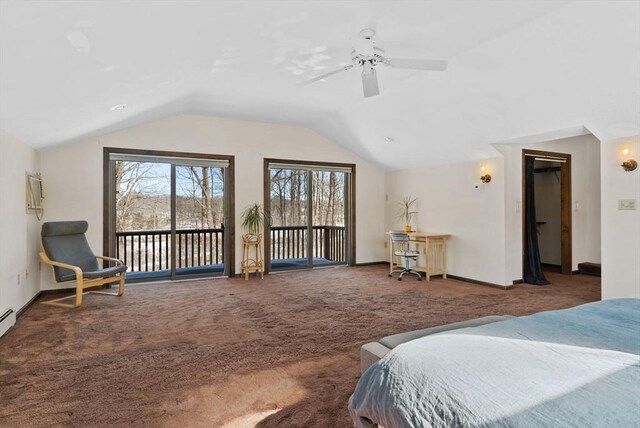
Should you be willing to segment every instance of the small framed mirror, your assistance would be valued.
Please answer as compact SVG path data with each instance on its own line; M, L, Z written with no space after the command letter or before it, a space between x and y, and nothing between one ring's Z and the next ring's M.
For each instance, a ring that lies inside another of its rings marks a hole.
M42 180L40 174L31 174L27 173L27 208L28 212L38 211L42 210L42 202L43 198L42 187Z

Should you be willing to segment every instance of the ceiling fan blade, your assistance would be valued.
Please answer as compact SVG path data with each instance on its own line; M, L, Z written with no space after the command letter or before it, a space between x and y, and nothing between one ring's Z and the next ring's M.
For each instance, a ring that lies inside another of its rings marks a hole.
M374 41L370 38L355 37L357 38L352 38L352 45L355 51L359 54L366 57L372 57L374 54Z
M384 63L391 67L398 68L413 69L422 70L441 71L445 71L449 61L441 60L417 59L389 59Z
M371 68L370 70L366 71L366 70L362 72L362 81L363 85L364 97L370 97L374 96L379 95L379 90L377 77L375 69Z
M300 85L307 85L326 78L344 71L346 71L354 67L354 65L349 65L342 67L339 69L324 74L311 79L304 82L301 82Z

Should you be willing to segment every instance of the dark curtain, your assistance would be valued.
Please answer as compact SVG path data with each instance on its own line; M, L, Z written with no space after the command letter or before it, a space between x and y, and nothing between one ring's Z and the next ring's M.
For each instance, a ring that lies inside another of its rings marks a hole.
M540 257L538 239L536 219L535 198L534 165L535 157L528 155L525 159L525 234L523 278L526 283L538 285L544 285L549 284L543 273L540 261Z

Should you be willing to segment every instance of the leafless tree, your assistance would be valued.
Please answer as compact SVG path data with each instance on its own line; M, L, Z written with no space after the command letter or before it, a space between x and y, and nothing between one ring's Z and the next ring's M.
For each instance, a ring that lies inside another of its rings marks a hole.
M120 161L116 161L115 175L116 219L116 224L117 230L129 230L141 228L145 225L141 223L140 215L134 215L142 206L151 204L153 208L157 208L160 201L155 197L158 193L159 182L153 171L152 164L138 162ZM156 215L153 220L156 224L158 220Z
M271 205L272 225L279 226L306 225L306 207L308 198L312 197L312 221L314 225L344 225L344 180L345 174L332 171L312 171L310 195L307 183L307 171L299 170L273 169L271 173Z
M184 228L215 228L220 226L224 220L223 190L224 172L222 168L200 167L189 167L180 167L176 169L180 185L180 194L182 201L177 206L177 215L182 219L181 223Z

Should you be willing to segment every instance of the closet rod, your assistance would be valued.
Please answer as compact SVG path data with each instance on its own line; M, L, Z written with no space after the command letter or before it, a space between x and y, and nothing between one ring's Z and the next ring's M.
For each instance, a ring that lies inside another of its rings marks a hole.
M549 156L530 154L525 154L525 156L529 157L533 157L537 160L543 161L552 162L566 163L566 159Z

